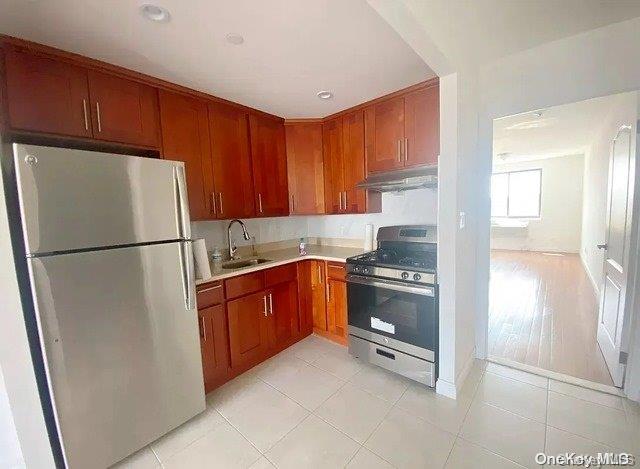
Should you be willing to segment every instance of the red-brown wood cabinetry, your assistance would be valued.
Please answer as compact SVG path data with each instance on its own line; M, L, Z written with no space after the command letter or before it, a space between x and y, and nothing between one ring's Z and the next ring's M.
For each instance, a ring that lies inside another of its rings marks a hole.
M323 147L322 122L298 123L285 125L286 137L286 148L290 205L290 213L298 215L307 214L323 214L325 205L324 191Z

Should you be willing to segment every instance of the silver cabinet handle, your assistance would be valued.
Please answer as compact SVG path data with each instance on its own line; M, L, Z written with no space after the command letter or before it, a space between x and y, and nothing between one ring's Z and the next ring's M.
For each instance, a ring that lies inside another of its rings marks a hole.
M292 207L291 208L291 212L295 212L295 198L293 194L291 196L291 203Z
M85 130L89 130L88 114L87 109L87 103L86 99L83 99L83 110L84 120Z
M99 102L96 102L97 121L98 131L99 132L103 131L102 130L101 121L100 106Z
M204 319L204 317L202 317L198 319L200 319L200 323L202 327L202 331L201 338L202 336L202 341L205 342L207 341L206 334L206 323Z
M330 301L331 301L331 285L328 281L327 283L327 300Z
M402 161L401 148L401 139L398 139L397 144L397 161L400 162Z
M212 205L211 209L214 215L217 214L215 192L212 192L210 197L211 201L211 205Z
M342 211L342 194L340 191L339 196L339 211Z
M404 158L405 162L408 161L408 138L405 137L404 142Z
M219 194L219 203L220 213L221 215L224 214L223 205L223 194L221 191Z
M346 211L348 206L347 199L347 191L344 191L344 210Z
M271 315L273 315L273 300L272 293L270 293L269 296L269 310Z
M259 212L262 213L263 213L262 198L261 193L258 194L259 208Z
M321 264L319 263L317 264L318 268L318 275L319 283L322 284L323 282L322 277Z
M263 313L266 318L268 316L267 303L267 297L265 294L263 297L263 302L264 306Z

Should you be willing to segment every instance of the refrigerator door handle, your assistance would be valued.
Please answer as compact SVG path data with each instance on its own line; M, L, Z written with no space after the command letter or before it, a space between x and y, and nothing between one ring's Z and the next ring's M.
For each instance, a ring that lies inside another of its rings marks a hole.
M185 308L190 311L196 309L195 294L195 275L193 261L193 250L191 241L185 241L180 243L180 258L182 279L185 301Z
M176 190L177 206L177 214L179 234L182 239L191 239L191 231L189 217L189 208L184 166L182 165L176 165L174 168L174 177Z

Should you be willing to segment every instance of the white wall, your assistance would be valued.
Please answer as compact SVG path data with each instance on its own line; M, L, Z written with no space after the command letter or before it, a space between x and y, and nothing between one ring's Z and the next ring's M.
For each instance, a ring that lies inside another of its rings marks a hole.
M637 93L623 93L615 96L611 111L596 134L585 157L584 182L584 196L582 234L582 238L580 254L587 272L595 288L598 293L603 280L603 271L604 251L598 249L595 245L604 243L606 239L606 206L608 186L609 161L612 141L619 127L624 124L632 124L636 119Z
M491 227L491 248L497 249L579 253L581 244L583 189L584 155L572 155L524 162L513 162L494 165L493 173L533 169L542 169L541 202L540 218L524 220L529 224L526 228L512 229L503 229L499 227Z
M489 196L492 150L492 138L493 119L542 108L640 89L640 29L640 17L553 42L518 53L484 66L480 72L480 104L478 149L479 171L478 182L473 189L480 202L478 213L479 226L477 275L471 288L477 285L477 342L480 356L486 349L488 297L490 227L490 203ZM632 365L635 359L640 367L640 357L629 356Z
M340 238L363 240L365 236L365 225L370 223L374 225L374 232L381 226L401 224L435 224L437 220L437 191L429 189L419 189L400 193L385 193L382 197L382 213L354 215L331 215L284 217L243 220L250 235L255 237L258 244L309 237ZM216 246L227 249L227 228L229 221L204 221L192 223L193 237L205 237L208 250L212 250ZM249 244L242 240L239 227L233 227L234 238L239 246Z
M18 440L15 425L13 418L1 368L0 369L0 468L21 468L26 467Z

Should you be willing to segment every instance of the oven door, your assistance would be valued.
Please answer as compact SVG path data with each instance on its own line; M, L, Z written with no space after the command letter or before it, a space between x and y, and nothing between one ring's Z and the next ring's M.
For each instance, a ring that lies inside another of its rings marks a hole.
M438 315L436 287L432 286L417 285L350 274L347 277L348 299L348 321L350 334L415 356L433 362L437 351L438 323Z

